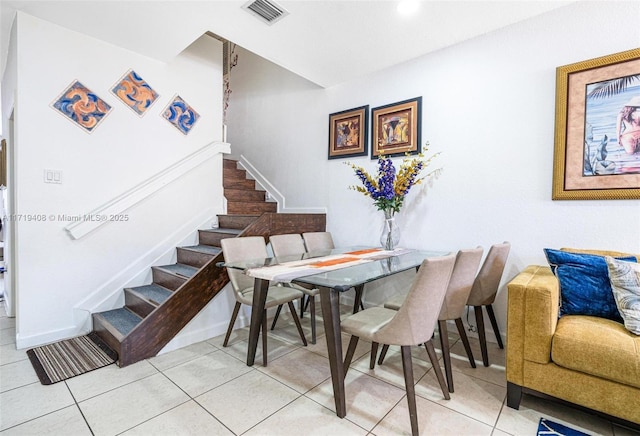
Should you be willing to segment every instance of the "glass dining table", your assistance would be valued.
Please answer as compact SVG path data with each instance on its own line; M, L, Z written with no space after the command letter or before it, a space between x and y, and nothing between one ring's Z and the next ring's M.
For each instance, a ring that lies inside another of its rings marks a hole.
M340 293L356 287L356 299L360 298L363 288L366 283L419 267L425 259L447 255L447 252L399 249L392 252L381 251L379 256L369 258L364 262L349 266L313 274L292 278L291 282L304 285L310 285L319 289L326 341L333 387L336 413L341 418L346 417L345 372L343 361L339 300ZM280 266L284 264L307 259L321 259L331 255L352 253L356 251L365 251L371 247L349 247L328 251L275 258L256 259L239 262L221 263L220 266L242 270L249 276L254 276L253 306L251 315L247 361L248 367L254 364L269 280L255 276L254 272L269 266ZM354 304L354 311L359 307Z

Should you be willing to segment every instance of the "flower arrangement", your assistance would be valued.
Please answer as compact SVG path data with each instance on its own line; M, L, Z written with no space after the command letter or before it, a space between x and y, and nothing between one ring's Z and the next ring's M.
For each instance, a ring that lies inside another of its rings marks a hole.
M363 186L350 186L350 188L372 198L377 209L385 212L385 216L394 214L400 211L406 196L414 185L418 185L424 180L438 175L442 172L442 168L436 169L419 178L420 173L428 167L432 160L440 154L439 152L426 159L423 152L412 158L408 153L397 170L390 158L380 155L378 161L378 173L374 176L370 175L365 169L349 162L345 162L355 171L355 175L361 180ZM425 146L425 152L429 146L428 141Z

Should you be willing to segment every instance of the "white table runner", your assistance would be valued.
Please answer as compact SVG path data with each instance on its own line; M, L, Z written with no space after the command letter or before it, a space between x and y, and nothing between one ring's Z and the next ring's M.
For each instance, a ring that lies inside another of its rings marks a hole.
M297 278L301 277L353 266L407 253L409 249L398 248L390 251L379 249L365 249L315 258L296 261L287 262L275 265L248 269L245 273L249 276L267 280L288 283Z

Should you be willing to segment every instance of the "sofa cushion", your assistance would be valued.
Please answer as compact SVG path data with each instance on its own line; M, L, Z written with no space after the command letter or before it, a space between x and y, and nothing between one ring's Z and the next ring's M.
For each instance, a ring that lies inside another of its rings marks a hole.
M616 260L612 257L605 257L608 267L611 286L616 303L624 322L625 327L631 332L640 336L640 264Z
M562 367L630 385L640 388L640 336L632 335L621 323L597 317L568 315L560 318L552 343L552 361Z
M604 257L599 255L572 253L559 250L543 249L553 272L559 280L561 297L560 316L567 315L584 315L597 316L622 322L610 285L607 266ZM637 261L634 256L618 258L622 260Z

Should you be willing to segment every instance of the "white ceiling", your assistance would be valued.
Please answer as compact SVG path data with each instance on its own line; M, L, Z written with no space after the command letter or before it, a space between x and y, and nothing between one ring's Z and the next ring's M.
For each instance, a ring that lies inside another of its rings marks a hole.
M373 1L275 0L290 13L278 22L268 25L243 9L246 0L168 1L143 0L129 1L104 0L63 1L53 0L0 0L0 72L4 69L11 24L17 10L156 59L168 61L207 31L217 34L323 87L328 87L394 65L572 3L578 0L490 1L421 0L417 14L410 17L400 16L396 11L398 1L386 0Z

